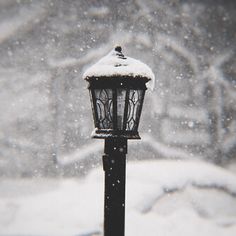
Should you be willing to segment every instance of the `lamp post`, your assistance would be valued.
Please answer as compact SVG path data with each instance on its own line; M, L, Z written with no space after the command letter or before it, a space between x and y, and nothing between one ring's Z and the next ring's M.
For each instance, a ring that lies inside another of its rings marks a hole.
M126 167L127 139L140 139L138 129L146 87L146 83L150 80L154 79L154 75L149 67L140 61L127 57L123 55L121 47L117 47L91 67L84 73L83 78L89 82L88 87L92 106L95 128L92 134L92 138L105 139L105 145L103 159L103 168L105 172L105 188L104 211L104 236L124 236L125 208L125 177Z

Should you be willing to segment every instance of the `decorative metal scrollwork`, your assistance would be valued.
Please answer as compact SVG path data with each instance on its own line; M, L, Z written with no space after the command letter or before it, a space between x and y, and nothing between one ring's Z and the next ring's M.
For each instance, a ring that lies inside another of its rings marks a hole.
M100 90L95 90L95 102L97 110L98 122L99 128L102 129L112 129L113 127L113 123L112 119L113 109L112 94L112 90L110 89L102 89Z

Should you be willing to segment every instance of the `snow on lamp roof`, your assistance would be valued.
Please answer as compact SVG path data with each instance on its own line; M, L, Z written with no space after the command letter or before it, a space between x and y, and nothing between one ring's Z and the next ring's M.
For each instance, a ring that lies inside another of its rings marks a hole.
M88 80L91 78L96 77L101 77L108 78L121 76L121 77L144 78L151 81L151 83L153 86L155 77L151 69L145 64L138 60L128 57L124 56L122 52L122 48L120 46L116 46L110 53L104 57L100 59L97 63L90 67L83 75L83 79Z

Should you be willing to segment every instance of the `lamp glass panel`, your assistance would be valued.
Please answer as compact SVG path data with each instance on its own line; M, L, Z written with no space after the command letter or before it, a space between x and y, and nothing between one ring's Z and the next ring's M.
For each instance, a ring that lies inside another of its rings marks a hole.
M128 104L127 120L126 125L126 130L131 131L136 131L138 127L139 119L141 114L142 102L143 102L144 90L138 90L132 89L129 91Z
M94 102L95 108L95 112L97 112L97 116L98 122L97 120L98 128L101 129L112 129L113 127L113 110L112 93L112 89L95 89L94 92L95 98Z
M125 106L126 90L124 89L117 89L117 128L118 130L122 130L123 128L124 116Z

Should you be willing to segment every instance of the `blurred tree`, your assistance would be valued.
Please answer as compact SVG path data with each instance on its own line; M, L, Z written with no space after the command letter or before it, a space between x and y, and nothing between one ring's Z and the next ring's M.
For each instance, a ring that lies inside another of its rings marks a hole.
M0 79L0 109L1 113L0 122L0 173L10 175L52 175L64 172L74 174L82 171L78 166L92 165L97 162L98 153L93 150L100 150L89 136L92 129L92 119L85 82L81 78L84 70L108 52L116 44L121 44L126 55L138 58L150 65L156 76L156 85L154 91L146 97L140 130L146 133L140 152L132 152L133 158L186 157L207 158L219 163L224 156L232 157L236 146L235 129L236 118L235 103L235 46L236 28L235 1L183 1L177 0L161 1L148 0L112 1L76 1L72 0L44 1L15 1L1 0L0 5ZM62 165L76 161L66 170ZM147 146L145 140L149 140L152 146Z

